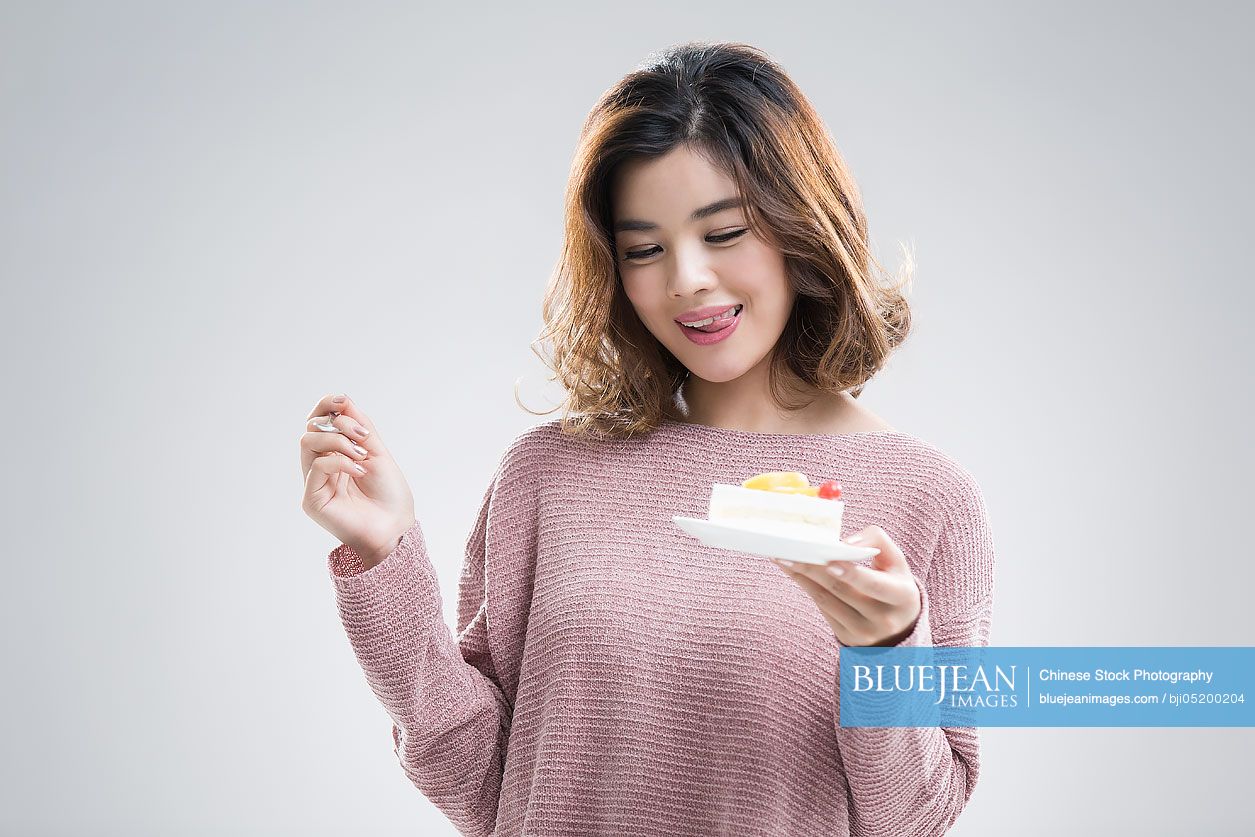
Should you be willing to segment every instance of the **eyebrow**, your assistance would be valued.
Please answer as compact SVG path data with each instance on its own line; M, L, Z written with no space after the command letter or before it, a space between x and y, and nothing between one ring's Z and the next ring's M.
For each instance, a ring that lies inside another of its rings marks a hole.
M732 197L722 199L703 207L696 209L690 216L690 221L697 221L734 207L740 207L742 203L740 197ZM627 218L619 221L614 225L614 232L633 231L649 231L658 229L658 224L638 219Z

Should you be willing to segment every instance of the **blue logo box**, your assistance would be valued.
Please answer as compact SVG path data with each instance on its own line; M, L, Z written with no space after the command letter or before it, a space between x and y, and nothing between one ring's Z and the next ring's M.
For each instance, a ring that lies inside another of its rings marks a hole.
M843 727L1255 727L1255 647L977 647L943 646L898 648L841 647L839 654L839 724Z

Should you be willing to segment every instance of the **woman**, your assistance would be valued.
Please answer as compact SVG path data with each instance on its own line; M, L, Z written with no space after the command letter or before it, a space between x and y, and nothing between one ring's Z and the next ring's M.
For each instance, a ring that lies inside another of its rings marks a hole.
M941 834L957 819L978 780L978 736L972 728L841 728L837 665L841 646L985 645L993 596L993 545L980 488L962 467L929 443L894 429L854 400L910 329L905 299L873 279L865 218L854 182L814 111L781 69L757 49L739 44L689 44L632 73L604 95L588 118L571 174L565 252L543 306L553 365L569 393L564 417L526 430L509 445L484 496L460 577L456 637L443 622L440 592L406 482L368 416L347 396L321 399L301 443L306 512L343 542L327 556L341 618L368 681L393 721L394 750L407 776L466 835ZM842 484L846 525L880 551L871 564L785 565L700 544L670 523L672 514L704 517L712 483L739 483L758 472L795 471Z

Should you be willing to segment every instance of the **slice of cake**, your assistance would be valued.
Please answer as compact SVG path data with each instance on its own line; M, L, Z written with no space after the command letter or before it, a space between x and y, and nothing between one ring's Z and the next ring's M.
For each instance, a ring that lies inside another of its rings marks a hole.
M844 505L839 484L831 480L812 487L806 476L799 472L770 472L753 476L740 485L714 483L709 504L708 520L721 521L767 533L814 540L835 541L840 539Z

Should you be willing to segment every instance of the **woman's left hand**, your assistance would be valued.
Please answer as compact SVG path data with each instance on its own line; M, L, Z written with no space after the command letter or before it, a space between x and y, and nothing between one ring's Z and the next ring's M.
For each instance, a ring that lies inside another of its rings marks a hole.
M872 525L861 530L844 542L879 548L869 566L847 561L831 561L825 565L783 561L775 558L770 559L798 583L815 602L839 641L846 646L893 646L911 634L922 609L919 589L901 550L879 526Z

